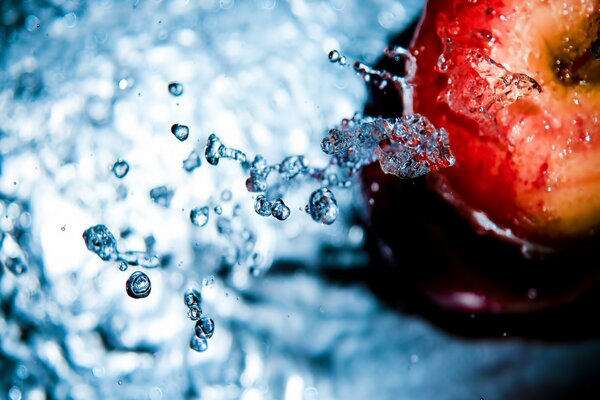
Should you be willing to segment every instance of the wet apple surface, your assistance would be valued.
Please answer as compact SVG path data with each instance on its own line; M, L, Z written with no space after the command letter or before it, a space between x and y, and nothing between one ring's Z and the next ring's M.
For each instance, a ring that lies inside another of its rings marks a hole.
M557 55L547 47L525 49L508 27L517 23L526 24L523 7L509 8L502 2L454 2L430 2L411 49L417 57L415 110L447 130L458 165L417 180L402 180L385 175L374 165L362 174L363 190L369 223L387 266L377 272L386 276L373 286L388 300L424 310L438 323L466 335L500 335L505 331L538 337L564 337L597 336L598 332L589 327L585 319L599 305L598 238L599 148L595 136L598 129L598 94L594 92L597 61L592 57L595 39L582 21L597 27L598 4L581 2L571 7L573 21L557 16L562 35L574 43L569 63L562 61L571 79L587 80L576 85L560 80L559 69L547 63ZM401 114L402 105L396 93L374 89L365 113L372 115L394 116ZM550 21L557 6L552 4L537 9L528 3L529 13L544 13L545 18L528 25L531 43L538 43L546 33L535 31L538 23ZM395 39L396 44L407 46L414 32L408 30ZM399 73L403 67L383 59L378 67ZM417 294L419 302L398 292L407 290Z

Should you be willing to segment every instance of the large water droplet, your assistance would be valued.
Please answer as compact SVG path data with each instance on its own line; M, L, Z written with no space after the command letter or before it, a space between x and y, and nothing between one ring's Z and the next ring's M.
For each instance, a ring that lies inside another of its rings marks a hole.
M85 230L83 234L83 238L89 251L90 250L95 253L104 261L115 259L117 251L116 246L116 239L105 225L99 224Z
M330 225L336 220L338 213L338 208L336 200L332 192L326 188L322 188L313 192L309 198L308 211L312 218L314 220L323 224Z
M211 318L204 316L197 321L195 327L195 333L198 338L204 339L208 339L212 337L214 332L215 327L214 322Z
M272 216L281 221L285 220L289 217L290 213L290 209L286 206L282 199L278 199L273 203L271 211Z
M256 197L255 204L254 208L256 213L262 216L270 216L272 211L272 203L267 200L265 195L261 194Z
M184 88L183 84L182 84L178 82L172 82L168 84L168 89L170 93L170 94L176 97L180 96L183 94Z
M184 141L188 138L189 134L189 130L188 126L181 124L176 124L172 125L171 130L172 134L180 141Z
M151 283L149 277L144 273L140 271L135 271L137 272L132 273L126 283L126 289L127 293L131 298L138 299L147 297L150 293L151 289Z
M199 227L202 227L206 225L208 221L209 217L209 208L206 206L202 207L199 207L195 208L190 211L190 219L193 224Z
M129 165L125 160L119 159L114 164L112 168L113 173L116 177L120 179L126 176L130 169Z

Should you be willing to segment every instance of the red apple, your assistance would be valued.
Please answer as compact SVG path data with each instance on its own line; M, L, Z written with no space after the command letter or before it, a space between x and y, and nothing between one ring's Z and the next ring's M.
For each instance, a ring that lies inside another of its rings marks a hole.
M436 174L436 189L480 229L520 243L554 248L596 237L600 226L600 62L600 3L596 0L435 0L429 2L411 48L418 61L415 79L415 111L427 116L434 124L447 130L457 165Z

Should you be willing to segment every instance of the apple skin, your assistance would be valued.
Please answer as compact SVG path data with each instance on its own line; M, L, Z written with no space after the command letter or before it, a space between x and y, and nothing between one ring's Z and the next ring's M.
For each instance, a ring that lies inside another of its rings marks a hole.
M417 72L415 78L415 111L427 116L435 126L446 128L457 165L435 174L433 185L440 194L454 205L480 232L498 235L527 247L542 250L597 243L600 220L600 61L589 59L579 73L585 74L586 81L572 72L569 79L555 66L557 61L576 63L582 52L595 41L600 22L598 1L509 1L439 0L429 2L411 47L417 59ZM481 77L483 71L468 58L474 53L486 55L508 72L525 74L539 84L542 92L499 105L487 117L469 107L470 102L488 102L491 84ZM567 48L566 40L575 45L575 50ZM562 7L568 11L566 17L561 14Z

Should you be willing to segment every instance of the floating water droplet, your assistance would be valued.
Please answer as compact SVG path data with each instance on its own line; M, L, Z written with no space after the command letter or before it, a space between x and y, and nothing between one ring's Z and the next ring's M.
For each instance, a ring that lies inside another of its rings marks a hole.
M338 214L338 208L336 200L332 192L326 188L320 188L312 193L309 199L308 211L314 221L329 225L333 223L336 219Z
M202 301L202 299L201 292L196 289L192 288L188 288L184 294L184 304L188 307L190 307L194 305L200 305Z
M256 196L255 204L254 208L256 213L262 216L270 216L272 211L272 203L267 200L265 195L260 195Z
M331 50L328 56L329 60L333 63L337 63L339 60L341 56L338 50Z
M207 350L208 348L208 341L205 339L198 338L197 336L193 336L190 341L190 348L198 352L203 352Z
M125 271L128 269L128 265L125 261L121 260L118 265L119 270L124 272Z
M85 230L83 234L83 238L89 251L90 250L95 253L104 261L115 259L117 251L116 246L116 240L112 234L105 225L99 224Z
M113 164L112 171L115 176L120 179L126 176L129 171L130 167L128 163L124 160L120 159Z
M151 283L149 277L144 273L140 271L135 271L137 272L132 273L126 283L126 289L127 293L131 298L138 299L147 297L150 293L151 289Z
M182 84L178 82L173 82L169 83L168 88L170 94L176 97L180 96L183 94L184 88L183 84Z
M202 227L206 225L209 219L209 208L206 206L202 207L199 207L195 208L190 211L190 219L193 224L199 227Z
M214 322L211 318L204 316L199 319L196 323L195 328L195 333L198 338L204 339L208 339L212 337L214 332L215 327Z
M190 172L197 168L201 166L201 159L200 155L195 151L197 150L192 150L188 156L183 162L183 168L188 172Z
M172 134L180 141L184 141L188 138L189 134L189 130L188 126L181 124L176 124L172 125L171 130Z
M221 215L223 211L221 206L219 205L218 205L214 207L214 211L217 215Z
M151 198L153 202L163 207L168 208L174 195L174 190L162 185L151 189L149 193Z
M289 217L290 213L290 209L286 206L282 199L278 199L273 203L271 211L272 216L281 221L285 220Z

